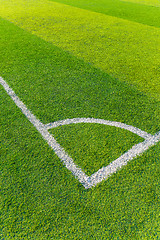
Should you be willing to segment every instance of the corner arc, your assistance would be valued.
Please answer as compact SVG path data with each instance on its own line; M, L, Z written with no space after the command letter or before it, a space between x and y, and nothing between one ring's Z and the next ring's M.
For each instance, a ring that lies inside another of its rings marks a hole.
M45 126L47 130L58 127L59 126L67 125L71 124L84 123L95 123L107 125L116 127L127 130L147 140L148 139L149 139L154 136L146 132L141 130L141 129L131 126L133 125L128 125L124 123L113 121L106 120L102 119L88 118L74 118L72 119L66 119L50 123L46 124L45 125Z

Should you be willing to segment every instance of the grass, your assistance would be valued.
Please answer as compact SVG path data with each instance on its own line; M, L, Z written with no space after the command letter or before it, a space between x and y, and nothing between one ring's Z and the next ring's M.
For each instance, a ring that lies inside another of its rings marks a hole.
M157 7L160 7L160 2L157 0L123 0L121 1L131 2L139 4L143 4Z
M156 0L148 0L140 0L138 5L137 2L138 0L129 1L117 0L100 0L102 1L94 0L56 0L56 2L62 3L67 5L84 9L91 11L100 13L105 14L110 16L114 16L120 18L125 19L139 23L141 23L147 25L156 27L160 27L160 19L159 17L160 13L160 9L157 5L158 1ZM146 2L150 4L151 5L144 5L144 2ZM143 1L143 5L142 2Z
M66 126L60 127L50 130L50 131L60 144L65 148L69 155L73 157L75 163L79 166L81 166L84 171L88 175L90 175L97 171L104 166L106 166L111 162L116 159L128 150L134 145L144 140L136 135L126 130L118 129L116 127L102 126L99 124L81 124L77 124L74 126Z
M2 122L4 129L1 138L4 141L3 146L4 152L1 154L3 161L1 165L2 175L2 189L1 194L3 202L2 209L2 229L1 238L14 239L57 239L61 238L78 239L104 239L102 238L116 239L121 238L126 239L131 237L139 240L139 233L145 240L146 233L158 240L158 229L157 220L154 224L157 215L157 206L159 202L158 196L159 176L158 164L159 162L157 153L159 152L160 148L159 144L140 157L106 181L95 188L86 191L59 161L52 151L33 127L16 107L9 97L2 91L1 99L3 104L3 110L8 116L7 121ZM153 224L148 226L148 221Z
M68 118L85 117L90 117L99 118L123 122L137 127L143 130L153 134L159 130L159 120L160 116L159 111L159 101L150 98L145 95L132 86L121 82L117 79L112 78L107 74L82 61L33 35L30 34L11 24L9 26L7 21L1 19L1 35L3 35L3 42L1 42L1 52L3 55L3 62L1 65L1 74L16 91L16 93L33 112L43 123L47 123Z
M26 30L59 47L92 64L116 78L134 85L140 90L159 100L160 100L160 92L159 69L160 61L159 57L160 53L160 29L110 16L104 15L81 9L75 8L57 3L53 3L50 1L39 1L39 3L32 1L29 5L27 1L26 4L22 5L20 0L17 0L8 6L8 0L1 6L1 15Z
M146 152L132 161L120 171L98 185L94 188L86 190L63 165L59 159L37 131L16 106L0 85L1 119L1 137L1 202L1 239L111 239L158 239L160 235L159 230L159 212L156 208L159 204L159 162L160 142ZM155 98L142 92L130 82L121 81L91 64L87 63L81 59L48 42L4 19L0 19L0 45L1 57L0 74L7 82L26 105L43 123L47 123L68 118L83 117L91 117L123 122L139 128L152 134L160 130L160 102L155 94ZM87 124L78 124L55 129L52 133L66 149L73 143L72 154L78 154L85 158L86 162L79 158L75 161L90 174L112 158L105 161L105 154L113 153L112 157L116 157L133 144L140 141L139 137L127 131L116 129L114 132L112 127ZM103 162L91 162L93 152L100 155ZM79 148L86 144L90 144L91 152L84 148ZM110 142L106 142L107 136L113 137ZM106 145L110 148L108 152L103 152ZM0 2L6 5L6 0ZM17 11L13 7L13 13Z

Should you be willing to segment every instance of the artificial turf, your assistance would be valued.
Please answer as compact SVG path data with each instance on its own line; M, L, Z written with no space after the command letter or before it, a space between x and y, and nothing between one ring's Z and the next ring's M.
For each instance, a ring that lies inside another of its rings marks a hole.
M122 19L126 19L130 21L136 22L151 26L160 27L160 17L159 19L160 12L160 8L156 6L160 5L158 0L132 0L127 1L119 0L99 0L101 1L95 0L58 0L54 1L52 0L53 2L57 2L76 7L99 13L105 14L110 16L114 16Z
M60 127L50 130L53 135L58 141L65 149L69 155L73 158L75 163L82 168L87 175L90 175L97 171L104 166L106 166L114 160L118 158L134 145L144 140L140 137L126 130L118 129L115 127L106 126L99 124L81 124L77 124L74 126L66 126Z
M2 225L1 239L10 239L158 239L160 235L158 226L159 206L159 163L160 143L157 144L142 155L132 161L126 166L106 180L91 189L86 190L65 167L33 126L25 117L6 93L0 86L1 108L1 183L1 209ZM139 128L152 134L160 130L160 103L157 97L159 92L155 95L146 94L129 82L121 81L105 72L67 52L20 28L6 20L0 19L0 47L1 57L0 74L7 82L26 105L43 123L47 123L68 118L83 117L91 117L123 122ZM92 162L96 154L105 155L104 148L107 143L110 150L115 157L135 143L141 141L139 137L129 132L125 133L124 131L94 124L78 124L74 126L65 126L51 131L65 148L70 147L67 140L72 144L71 154L86 157L86 162L78 158L77 163L91 174L101 166L102 162ZM91 145L91 152L87 153L87 150ZM87 143L89 147L84 149ZM105 159L102 155L103 164Z
M135 3L139 4L152 6L156 7L160 7L160 2L157 0L121 0L123 1Z
M151 95L151 96L160 100L159 66L160 62L159 58L160 52L159 46L160 44L160 29L146 25L130 21L115 17L93 12L78 8L49 1L45 1L39 0L39 2L31 1L23 1L24 5L21 4L21 0L16 0L12 3L6 1L2 5L0 12L1 16L11 21L22 28L61 48L90 63L106 72L114 77L132 84L136 85L139 90Z

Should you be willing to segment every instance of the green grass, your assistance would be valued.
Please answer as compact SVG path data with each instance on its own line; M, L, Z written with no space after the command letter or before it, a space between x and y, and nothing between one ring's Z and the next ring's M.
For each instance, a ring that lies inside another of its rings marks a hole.
M151 26L160 27L160 17L159 19L160 13L160 8L156 6L154 6L153 3L157 3L159 1L154 0L150 1L151 0L148 0L149 3L153 5L153 6L149 6L142 4L137 4L138 0L133 0L131 3L131 0L127 1L117 0L99 0L101 1L95 0L57 0L52 2L57 2L65 4L84 9L89 10L95 12L102 13L110 16L114 16L120 18L125 19L136 22ZM141 2L143 1L143 3L147 1L147 0L141 0Z
M2 4L0 14L4 17L26 30L59 47L92 64L116 78L134 85L141 91L160 100L160 90L159 69L160 61L159 57L160 53L160 29L110 16L81 9L49 1L38 1L40 2L31 1L29 5L26 0L26 4L22 5L20 0L16 0L12 4L8 5L8 1Z
M3 56L3 61L0 67L2 77L15 89L16 93L33 112L43 123L47 123L68 118L85 117L91 117L117 121L132 125L153 134L159 130L160 116L159 101L148 97L139 91L133 86L121 82L117 79L113 79L107 74L82 61L33 35L26 32L2 19L1 21L1 34L3 37L1 44L1 52Z
M1 225L2 229L0 239L114 239L156 239L160 238L159 227L159 192L159 162L160 142L142 155L130 162L126 166L106 180L91 189L86 190L72 174L66 168L30 122L26 118L0 85L1 143ZM160 130L160 103L155 95L145 94L130 82L123 82L98 68L40 38L24 30L4 19L0 19L0 47L1 57L0 74L7 82L26 105L43 123L47 123L68 118L85 117L90 117L123 122L139 128L152 134ZM80 156L75 161L90 174L113 159L136 143L142 141L139 137L127 131L111 127L95 124L77 124L51 130L52 133L65 148L75 157ZM100 158L101 162L91 161L93 152L95 157ZM68 149L71 142L74 148ZM109 149L104 151L106 144ZM109 135L110 141L106 142ZM91 151L87 152L90 146Z
M150 5L151 6L160 7L160 3L159 0L123 0L121 1L131 2L139 4Z
M81 123L74 126L66 126L60 127L50 130L50 131L57 140L64 148L67 152L73 158L75 163L79 166L81 166L84 171L87 175L90 175L97 171L104 166L106 166L111 162L119 157L132 147L134 145L144 140L140 137L126 130L118 129L115 127L106 126L98 124L87 124Z

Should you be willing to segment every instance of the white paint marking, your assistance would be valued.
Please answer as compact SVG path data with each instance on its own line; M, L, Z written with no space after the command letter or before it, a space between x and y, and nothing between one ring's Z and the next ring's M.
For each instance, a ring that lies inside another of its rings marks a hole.
M99 183L103 180L107 179L110 175L114 173L123 166L127 164L127 162L138 156L157 143L160 139L160 131L153 135L147 133L137 128L123 123L110 121L101 119L87 118L79 118L67 119L51 123L45 125L41 122L30 112L22 101L18 97L5 81L0 76L0 83L4 88L8 94L19 108L20 108L22 112L41 134L48 143L50 147L54 150L57 155L65 165L74 175L79 181L86 189L93 187ZM132 132L140 136L146 140L135 145L128 151L115 160L111 162L107 167L103 167L89 177L83 172L81 168L74 164L73 160L57 142L54 138L48 131L48 129L54 128L59 126L68 124L72 124L72 123L76 124L77 123L97 123L112 126L118 127Z
M49 129L64 125L80 123L95 123L102 124L106 125L113 126L123 129L125 129L136 134L141 137L145 139L148 139L153 136L152 135L147 133L148 132L142 131L143 130L137 128L130 125L125 124L120 122L111 121L102 119L86 118L75 118L71 119L67 119L58 121L51 123L45 125L46 128Z

